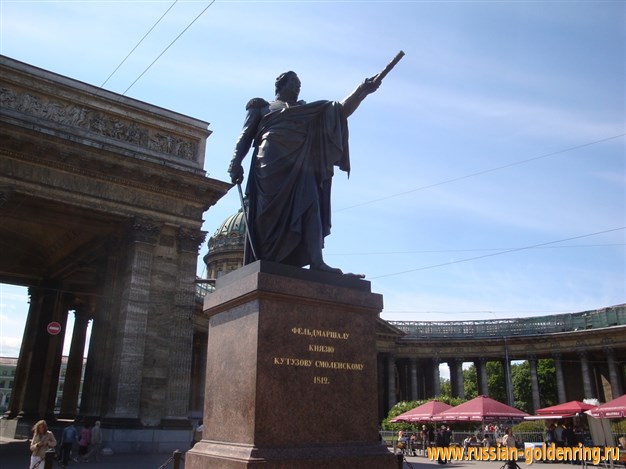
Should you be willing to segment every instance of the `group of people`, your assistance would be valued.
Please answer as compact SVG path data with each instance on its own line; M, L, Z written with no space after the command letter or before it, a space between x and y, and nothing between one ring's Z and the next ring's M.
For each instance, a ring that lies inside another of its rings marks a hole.
M558 447L574 447L578 446L578 443L584 443L584 434L581 427L569 424L563 421L559 421L558 423L552 423L546 428L545 437L545 442L548 444L554 443Z
M416 456L418 449L421 449L423 457L427 455L427 450L428 446L446 447L450 445L452 433L450 427L443 425L438 429L430 428L426 425L423 425L419 435L415 431L409 435L401 429L398 433L398 443L397 447L404 453ZM441 464L446 462L443 460L439 460Z
M429 446L440 447L449 447L452 441L452 432L449 426L443 425L437 429L430 428L426 425L423 425L419 435L415 432L409 434L402 430L398 431L398 443L397 447L404 453L416 456L418 448L421 448L423 456L427 456L427 449ZM494 430L492 426L489 430L494 433L503 431L504 435L501 440L498 440L502 445L511 448L517 447L520 443L517 437L514 436L512 430L509 428ZM486 447L490 446L491 442L486 433L482 436L477 431L477 435L471 435L463 440L463 447L465 451L471 445L478 445ZM440 457L437 462L440 464L447 464L446 460ZM485 428L485 433L489 429ZM511 465L511 469L515 467Z
M69 461L80 462L98 461L100 457L100 452L102 441L101 425L100 421L96 421L91 428L88 422L84 421L79 431L73 423L64 428L62 435L60 452L59 457L64 465L68 465ZM76 455L72 458L73 453ZM75 451L76 446L78 451Z
M33 427L33 435L30 446L31 456L30 469L38 468L43 469L42 461L45 459L46 452L51 449L58 449L58 457L63 466L67 466L72 459L75 462L81 462L98 461L100 457L100 452L102 441L102 434L99 420L91 428L86 420L79 431L73 422L64 428L61 437L60 444L57 448L57 441L53 433L49 430L45 420L40 420Z

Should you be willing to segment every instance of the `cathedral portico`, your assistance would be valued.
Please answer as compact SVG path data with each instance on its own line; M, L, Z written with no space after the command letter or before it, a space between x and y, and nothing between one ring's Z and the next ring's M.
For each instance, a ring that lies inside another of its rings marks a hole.
M191 374L195 281L198 250L206 234L201 230L203 213L226 193L231 185L207 177L203 170L208 123L97 88L0 56L0 195L1 227L0 282L29 286L31 304L16 376L16 391L10 400L10 416L54 417L55 398L68 313L75 315L74 330L60 414L69 417L78 415L99 418L110 427L122 422L142 427L190 426L188 415ZM82 391L79 387L88 321L92 326ZM60 322L63 333L51 337L44 326L52 321Z

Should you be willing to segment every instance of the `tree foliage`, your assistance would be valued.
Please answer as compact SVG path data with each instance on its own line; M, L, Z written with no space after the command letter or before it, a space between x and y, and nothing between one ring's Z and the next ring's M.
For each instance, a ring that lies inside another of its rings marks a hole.
M382 422L380 427L384 430L394 431L405 430L413 430L416 424L404 423L391 423L388 421L403 413L415 408L436 398L430 398L425 400L403 401L399 402L390 409L386 418ZM440 396L435 399L452 406L456 406L464 402L464 400L447 396Z

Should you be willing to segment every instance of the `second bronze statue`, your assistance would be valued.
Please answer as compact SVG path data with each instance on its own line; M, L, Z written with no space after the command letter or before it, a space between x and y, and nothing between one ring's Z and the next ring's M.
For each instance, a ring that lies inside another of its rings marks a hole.
M248 199L246 222L248 231L245 259L246 264L258 260L265 260L339 274L344 274L341 270L327 265L323 258L324 239L331 231L331 184L335 166L349 173L350 165L347 119L358 107L366 96L377 90L383 78L404 55L401 51L380 74L364 80L344 101L318 101L307 103L299 100L301 83L295 72L289 71L278 76L275 82L275 99L269 102L261 98L254 98L246 105L246 118L228 170L233 184L241 184L244 176L242 161L250 149L254 148L245 192Z

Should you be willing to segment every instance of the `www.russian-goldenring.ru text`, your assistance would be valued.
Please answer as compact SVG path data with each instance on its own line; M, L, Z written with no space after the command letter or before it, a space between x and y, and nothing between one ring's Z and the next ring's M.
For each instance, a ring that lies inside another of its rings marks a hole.
M619 461L619 447L586 447L581 444L575 447L558 447L554 444L546 445L545 443L540 446L530 446L523 449L511 448L502 446L498 447L469 447L465 449L461 447L427 447L427 455L430 460L456 460L467 461L471 460L484 461L509 461L523 458L526 464L531 464L535 461L549 461L553 462L574 461L587 461L596 465L603 461Z

